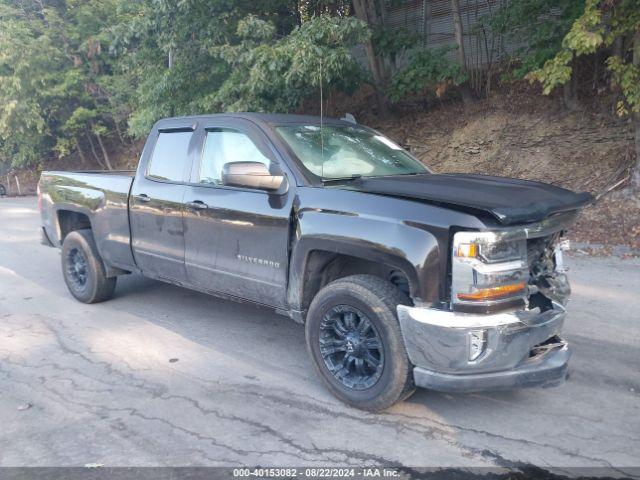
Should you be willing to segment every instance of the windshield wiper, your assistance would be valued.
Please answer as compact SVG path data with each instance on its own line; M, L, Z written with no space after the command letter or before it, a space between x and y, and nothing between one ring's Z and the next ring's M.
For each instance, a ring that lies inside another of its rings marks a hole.
M327 178L322 180L323 184L339 182L350 182L358 179L362 177L362 175L358 174L355 175L346 177Z

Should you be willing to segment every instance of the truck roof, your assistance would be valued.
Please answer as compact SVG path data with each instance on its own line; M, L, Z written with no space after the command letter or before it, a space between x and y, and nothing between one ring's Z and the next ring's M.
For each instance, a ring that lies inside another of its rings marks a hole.
M155 125L159 128L164 128L173 125L177 122L205 120L221 118L241 118L253 121L258 124L281 125L287 124L310 125L320 125L321 121L321 117L317 116L292 114L270 113L248 112L232 112L230 113L224 113L177 117L170 117L159 120ZM353 126L353 123L345 120L327 117L322 117L322 124Z

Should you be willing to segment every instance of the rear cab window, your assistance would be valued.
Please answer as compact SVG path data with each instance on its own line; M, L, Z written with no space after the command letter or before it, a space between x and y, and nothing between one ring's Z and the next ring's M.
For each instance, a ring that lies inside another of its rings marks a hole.
M160 132L155 145L146 174L147 177L151 179L176 182L185 182L186 169L189 159L188 152L191 139L193 135L193 131L183 131Z

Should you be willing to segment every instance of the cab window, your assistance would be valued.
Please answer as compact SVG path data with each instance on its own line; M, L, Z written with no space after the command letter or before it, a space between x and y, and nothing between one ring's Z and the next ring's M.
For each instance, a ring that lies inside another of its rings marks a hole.
M193 132L191 131L180 131L176 132L160 132L158 136L147 172L147 176L154 179L180 182L184 181L186 165L189 159L188 154L188 148Z
M263 155L259 149L247 135L241 132L230 129L216 129L207 131L201 162L198 181L199 183L221 185L222 170L224 165L231 162L242 162L242 161L263 163L268 167L270 163L269 159Z

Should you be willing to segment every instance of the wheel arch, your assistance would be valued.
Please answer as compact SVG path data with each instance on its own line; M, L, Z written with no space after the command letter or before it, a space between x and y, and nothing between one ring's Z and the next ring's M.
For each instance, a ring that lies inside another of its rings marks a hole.
M411 299L420 299L424 297L425 287L419 276L419 270L404 256L396 249L379 246L375 247L363 240L354 240L348 241L319 237L299 239L292 254L289 277L288 302L296 319L303 321L307 310L313 298L323 286L337 279L357 274L370 274L393 283Z
M59 245L62 246L64 240L69 233L80 230L90 230L96 244L96 248L100 256L99 260L102 262L107 277L114 277L120 275L129 273L129 272L109 264L105 259L101 251L93 226L93 216L91 211L73 206L61 206L55 210L55 227Z
M62 244L66 236L71 232L77 230L92 229L91 219L88 213L80 209L65 207L56 210L56 226L59 243Z

